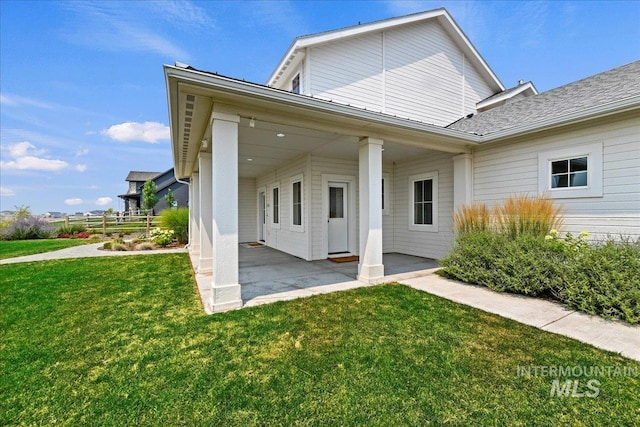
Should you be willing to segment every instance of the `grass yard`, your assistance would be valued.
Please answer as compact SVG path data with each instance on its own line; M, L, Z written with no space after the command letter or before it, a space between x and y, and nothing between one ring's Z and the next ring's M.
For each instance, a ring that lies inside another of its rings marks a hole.
M0 240L0 259L4 259L41 253L53 251L86 244L91 243L88 239L37 239L35 240L18 240L12 241Z
M638 362L399 285L382 285L209 316L203 315L186 253L54 261L0 266L0 355L0 425L9 425L301 425L512 425L637 425L640 415L640 376L600 376L598 397L550 397L552 377L518 375L518 366L610 366L640 370ZM579 378L582 392L587 379Z

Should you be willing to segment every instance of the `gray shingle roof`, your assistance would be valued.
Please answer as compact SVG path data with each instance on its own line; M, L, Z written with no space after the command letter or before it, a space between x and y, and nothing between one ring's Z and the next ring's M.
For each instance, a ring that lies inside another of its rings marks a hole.
M482 112L478 113L471 117L461 119L446 127L478 135L487 135L495 132L559 117L576 112L640 95L640 61L636 61L629 64L535 95Z
M161 172L154 172L134 171L130 171L128 175L125 180L131 182L145 182L149 179L152 179L161 174L163 173Z

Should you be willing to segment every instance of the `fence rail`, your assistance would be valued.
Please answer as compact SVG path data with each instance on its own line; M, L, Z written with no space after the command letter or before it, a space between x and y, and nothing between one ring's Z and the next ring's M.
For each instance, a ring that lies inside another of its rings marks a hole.
M158 222L158 216L153 216L152 212L146 213L139 211L134 211L121 214L104 214L100 216L72 217L66 216L63 223L67 226L71 226L75 224L83 226L89 231L98 231L104 234L123 233L128 234L136 232L144 232L149 233L151 228L156 227Z

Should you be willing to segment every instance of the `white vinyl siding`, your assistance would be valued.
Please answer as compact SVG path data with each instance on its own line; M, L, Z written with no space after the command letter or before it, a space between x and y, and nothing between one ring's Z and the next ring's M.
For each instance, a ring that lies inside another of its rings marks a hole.
M257 203L256 180L252 178L239 178L238 189L239 193L238 198L238 224L239 242L254 242L257 234Z
M304 224L309 224L308 213L308 206L310 195L306 177L309 172L309 155L304 155L281 167L265 175L258 177L256 187L267 187L267 224L271 224L273 212L272 188L279 184L279 222L279 228L267 227L265 238L266 245L307 260L311 259L309 245L309 227ZM302 226L293 226L292 211L292 182L299 179L302 184Z
M393 214L394 224L394 245L393 252L437 259L444 257L452 248L454 236L453 237L451 215L453 211L453 156L447 153L429 152L424 158L396 163L393 186L394 186L394 210ZM437 221L437 230L434 226L430 232L422 232L410 230L410 223L412 216L409 207L411 203L410 182L414 178L428 175L437 177L437 186L436 207L434 211L434 221Z
M603 238L608 234L613 236L630 235L635 239L640 237L640 119L631 119L595 126L584 126L580 129L538 138L478 147L474 156L474 200L494 205L512 194L539 194L539 154L566 149L570 152L581 153L584 147L593 144L602 144L602 197L583 197L559 199L555 202L564 206L565 216L563 230L578 233L584 230L589 232L593 238Z
M310 221L312 234L312 259L325 259L327 256L323 243L326 239L325 233L326 229L327 218L323 216L323 202L322 198L323 192L322 175L348 176L355 177L356 193L357 191L358 161L353 161L312 156L311 159L311 182L308 186L313 196L310 207L311 211ZM356 230L350 230L356 240L358 235L358 217L357 212L358 200L356 195L356 201L348 201L357 208L350 211L350 214L356 215Z
M315 47L311 49L311 78L310 83L311 95L345 104L382 111L382 67L381 34L349 39Z
M310 94L320 98L443 126L451 123L470 113L475 113L475 104L494 93L460 50L436 21L427 21L386 31L338 41L307 49L310 73Z

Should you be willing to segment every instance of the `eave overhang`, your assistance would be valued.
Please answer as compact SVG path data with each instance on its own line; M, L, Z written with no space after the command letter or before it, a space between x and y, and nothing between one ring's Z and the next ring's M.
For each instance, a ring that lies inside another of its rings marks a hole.
M334 132L349 136L378 138L388 141L454 153L470 152L470 147L481 142L482 137L425 123L366 110L268 87L195 70L166 65L164 69L167 88L172 147L175 175L178 179L189 177L193 171L201 143L207 132L214 103L243 117Z

